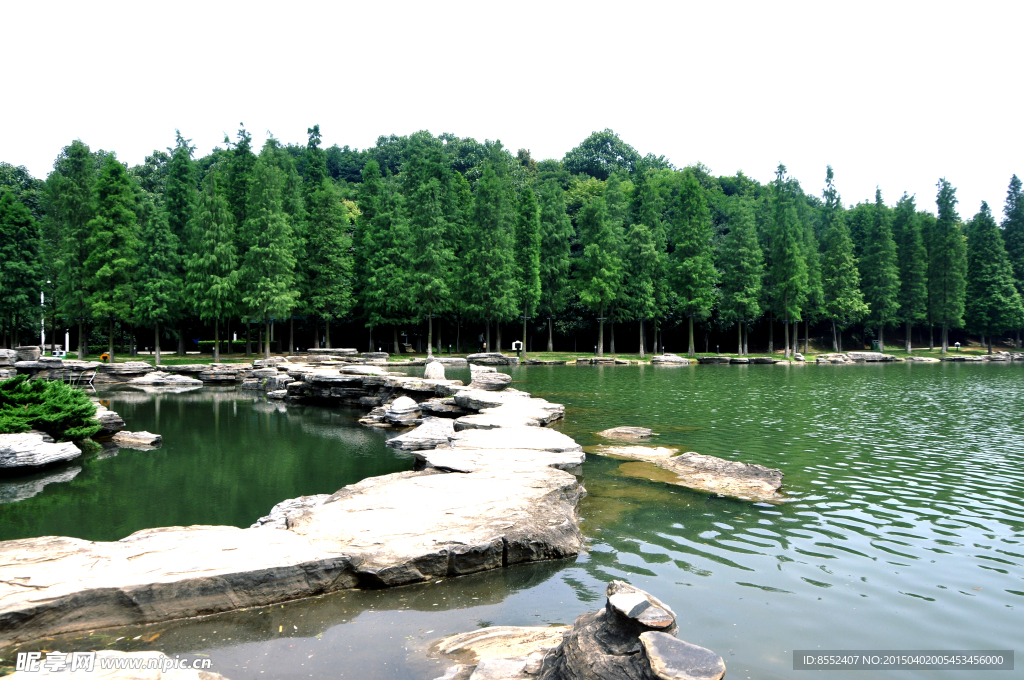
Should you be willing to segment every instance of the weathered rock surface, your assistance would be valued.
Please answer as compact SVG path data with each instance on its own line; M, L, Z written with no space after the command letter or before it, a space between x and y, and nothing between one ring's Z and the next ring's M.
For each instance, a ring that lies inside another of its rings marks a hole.
M175 387L190 386L203 386L203 381L180 374L167 373L162 371L155 371L127 381L129 385L164 386Z
M81 450L71 442L54 443L52 438L42 433L34 432L13 434L0 434L0 468L36 467L58 462L71 460L81 455Z
M81 675L92 680L229 680L224 676L209 670L185 669L170 669L170 658L162 652L154 651L125 652L110 650L98 650L96 655L92 671L82 671ZM80 675L78 671L70 671L72 657L68 656L64 670L51 671L41 664L38 671L17 671L9 677L18 680L31 680L37 678L73 678ZM112 660L112 664L127 665L135 659L141 659L140 669L101 669L106 660Z
M414 429L387 440L386 445L392 448L411 451L425 449L432 449L440 445L447 445L449 438L455 434L454 421L449 418L427 416L423 418L423 423Z
M563 636L571 630L572 626L539 626L535 627L503 626L492 626L481 629L454 635L439 640L432 644L427 653L429 657L435 658L442 657L466 665L474 665L484 660L499 658L518 657L527 657L537 653L544 653L561 643Z
M14 349L17 357L16 361L37 361L40 359L42 352L40 346L19 346Z
M428 654L459 661L438 680L458 678L508 680L721 680L726 672L724 661L712 651L682 641L675 637L677 630L674 612L654 596L621 581L612 581L606 590L607 600L603 610L579 616L572 627L557 629L502 627L480 630L445 638L432 645Z
M498 429L469 429L457 432L450 439L450 448L457 449L532 449L541 451L562 452L582 452L582 447L565 434L551 429L540 427L515 427Z
M749 358L745 357L731 357L729 363L732 364L750 364Z
M18 360L17 351L12 349L4 349L0 348L0 367L13 367Z
M490 353L479 353L467 355L466 359L470 364L491 365L518 365L519 361L519 357L514 357L506 356L500 353L494 352Z
M940 363L940 359L932 357L927 357L910 355L905 358L905 361L917 363Z
M566 365L567 361L565 360L547 360L531 359L527 359L522 361L522 365Z
M421 412L417 402L410 398L402 396L396 399L386 407L384 417L387 422L393 425L403 425L407 426L412 425L420 418Z
M442 380L445 379L444 365L437 361L432 361L427 363L424 370L424 379L438 379Z
M508 387L512 381L511 375L496 372L490 373L475 372L472 377L472 380L469 386L470 389L477 389L491 391L501 391Z
M681 357L674 354L663 354L661 355L652 355L651 360L651 365L664 365L668 366L679 365L687 365L690 363L690 359L686 357Z
M619 440L636 440L646 438L653 435L653 431L649 428L626 426L619 426L596 433L605 438Z
M854 362L893 362L902 360L893 355L876 352L853 351L846 353L847 358Z
M97 399L96 402L96 414L94 418L103 428L99 434L101 435L109 435L117 431L123 430L126 426L124 420L115 412L98 403Z
M747 500L778 500L783 477L782 471L754 464L748 464L690 452L678 454L678 449L663 447L625 446L598 446L589 450L599 454L650 462L679 476L675 482L681 486Z
M941 360L948 362L981 362L985 360L981 356L958 354L950 354L943 357Z
M730 357L724 356L703 356L697 358L698 364L727 364L731 362Z
M585 462L585 454L581 451L552 452L533 449L439 449L417 451L415 455L425 468L432 468L452 472L474 472L493 467L506 471L529 470L545 467L569 471L574 471Z
M748 357L748 364L775 364L777 360L772 357Z
M162 442L162 436L145 431L135 432L119 431L113 436L111 441L125 448L137 448L145 450L158 447Z

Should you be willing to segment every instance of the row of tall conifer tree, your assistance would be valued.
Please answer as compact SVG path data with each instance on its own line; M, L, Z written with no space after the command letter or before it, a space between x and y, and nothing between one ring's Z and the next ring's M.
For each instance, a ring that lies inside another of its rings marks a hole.
M741 173L716 178L701 164L677 170L662 157L642 157L610 130L595 133L560 160L535 161L525 149L514 155L499 144L421 132L405 137L381 137L371 149L322 148L319 126L313 126L305 146L284 145L272 137L256 153L245 127L203 159L180 133L167 153L156 151L142 164L128 169L111 152L93 151L78 139L62 150L45 182L7 164L0 165L0 315L5 343L34 322L38 291L47 291L53 327L75 327L83 340L91 326L104 326L112 355L116 326L149 327L157 347L171 337L184 352L183 323L194 317L212 325L217 340L229 318L258 325L260 350L269 356L272 320L280 324L294 349L294 318L314 323L313 343L330 345L331 322L358 320L373 334L389 327L396 347L400 323L426 321L428 346L435 345L434 318L482 323L490 346L491 330L511 323L547 331L550 352L557 328L588 320L597 321L599 354L605 352L605 326L610 323L612 352L615 322L638 322L640 353L662 347L661 330L684 325L693 355L696 324L735 328L739 353L747 353L750 326L768 319L769 351L775 351L775 325L781 324L784 353L797 352L802 322L805 351L812 325L826 323L838 351L843 330L861 323L884 346L885 330L900 327L909 352L913 328L925 329L947 351L950 330L964 327L988 340L1024 327L1024 209L1019 178L1011 179L1000 225L985 202L967 222L958 215L955 188L945 179L938 180L934 214L905 194L891 207L877 190L873 200L844 207L828 167L821 197L806 192L780 163L773 181L763 185Z

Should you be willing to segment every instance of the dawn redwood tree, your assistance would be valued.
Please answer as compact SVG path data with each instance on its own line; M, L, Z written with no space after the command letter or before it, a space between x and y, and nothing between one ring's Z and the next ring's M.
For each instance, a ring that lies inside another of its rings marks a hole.
M718 272L714 266L714 255L712 245L712 229L708 207L704 192L693 172L684 171L675 211L669 228L672 251L670 255L671 278L672 286L678 296L680 307L688 321L688 356L695 357L694 319L704 320L709 316L715 303Z
M618 172L613 172L605 184L603 193L608 213L609 225L614 235L615 242L621 246L624 242L625 230L625 221L629 209L629 205L624 192L622 173ZM610 350L611 354L616 354L615 339L615 323L620 315L620 299L612 303L607 311L610 335Z
M897 250L900 286L898 300L899 304L898 317L905 325L905 348L908 353L912 351L911 332L913 325L924 323L927 318L927 257L922 230L922 222L918 214L914 198L904 193L895 209L893 217L893 229Z
M108 320L108 349L110 361L114 362L114 324L117 319L127 321L133 318L138 293L137 286L138 248L135 192L126 169L113 155L107 155L95 186L95 216L89 221L88 254L85 264L89 292L89 308L93 318Z
M605 312L618 297L622 279L621 245L618 241L609 219L604 198L599 196L587 202L580 211L577 218L583 252L579 259L576 275L577 287L581 301L593 311L598 313L599 328L598 337L598 356L604 356L604 328Z
M382 180L377 160L369 160L363 171L363 182L360 190L361 226L357 234L356 253L363 265L361 271L366 272L359 295L367 325L371 328L384 324L393 324L394 351L399 353L397 324L410 317L412 313L408 300L409 276L410 268L408 264L410 232L395 182Z
M186 285L186 299L201 319L214 321L214 360L219 362L220 354L219 320L228 315L237 307L239 277L237 252L235 245L235 219L221 187L221 179L215 170L206 175L199 202L189 229L191 236L190 254L185 263Z
M785 357L790 357L789 322L801 320L801 309L807 293L808 272L804 247L804 233L795 204L795 198L786 178L786 167L779 163L772 189L773 215L770 271L776 311L785 321Z
M410 248L407 260L410 266L409 276L411 284L409 292L418 315L426 316L428 323L428 357L433 357L433 314L445 308L452 293L450 285L454 254L448 245L446 237L447 225L442 208L442 188L439 180L432 177L412 190L412 195L408 197L407 204L409 208Z
M166 326L179 318L182 306L184 272L180 256L181 248L177 235L172 232L166 214L156 203L152 195L139 189L137 198L139 229L139 253L137 319L143 324L152 326L154 333L154 349L155 365L159 366L161 362L161 324Z
M839 331L862 318L868 311L860 289L860 276L854 251L854 245L847 226L840 197L834 186L834 175L830 165L827 171L823 213L825 250L822 259L822 278L824 309L825 316L831 321L833 333L833 351L842 351Z
M553 339L552 318L564 310L571 292L571 273L570 246L575 234L571 220L566 212L562 189L554 181L543 183L540 193L540 214L541 244L539 262L539 276L541 288L539 312L547 317L548 334L547 351L553 352Z
M58 240L57 295L59 312L66 318L76 323L78 330L78 359L83 360L88 351L85 330L85 322L89 315L89 298L88 272L85 265L88 254L89 224L94 214L95 161L89 147L77 139L64 149L54 164L54 170L45 181L49 207L48 218L55 222L55 234Z
M286 178L276 162L274 140L268 140L257 161L247 207L244 240L248 247L240 267L240 280L242 287L242 302L251 314L263 319L265 327L264 346L264 357L269 359L271 316L286 314L296 306L299 296L294 286L295 246L291 222L281 203Z
M862 267L864 298L869 307L869 322L877 325L880 351L884 351L884 328L898 319L900 280L896 246L892 233L889 209L883 202L880 190L876 188L874 209L867 237Z
M760 316L764 268L763 253L757 239L756 227L752 207L747 199L739 199L732 208L728 223L729 232L722 241L719 258L719 265L722 272L720 309L724 319L736 321L738 332L738 355L748 354L747 325Z
M1012 328L1019 328L1024 321L1024 308L1013 278L1013 272L1000 232L986 202L982 202L980 210L969 225L967 253L967 289L965 311L968 327L987 338L988 353L992 354L992 336Z
M528 347L527 336L528 319L534 315L541 296L540 265L541 235L540 210L533 189L528 185L521 190L515 236L516 273L518 288L518 305L523 314L522 359L527 358Z
M631 317L639 322L639 354L642 359L645 355L645 321L652 318L656 309L655 277L658 271L659 256L654 235L645 224L633 224L626 232L622 254L624 275L621 305Z
M30 309L41 287L40 238L39 226L29 209L9 190L0 187L0 326L10 323L14 338L12 346L16 345L17 325L14 320Z
M1022 197L1022 182L1017 176L1013 174L1008 188L1006 201L1004 207L1004 219L1001 225L1005 245L1019 293L1024 297L1024 197ZM1021 348L1021 330L1018 326L1015 345Z
M928 278L931 318L941 326L942 353L948 353L948 333L951 328L962 327L965 304L966 280L966 241L956 208L956 189L943 177L937 184L937 214L930 241Z

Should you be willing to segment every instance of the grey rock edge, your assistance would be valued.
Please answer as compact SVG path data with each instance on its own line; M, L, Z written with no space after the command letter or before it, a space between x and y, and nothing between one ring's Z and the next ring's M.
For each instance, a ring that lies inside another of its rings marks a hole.
M139 531L117 542L96 542L52 536L0 542L0 646L60 633L189 617L312 596L346 588L396 586L530 562L577 556L582 543L577 507L585 491L577 477L559 468L579 466L585 456L572 439L541 426L560 417L565 408L514 390L495 392L471 390L457 382L391 376L374 365L323 369L296 372L313 398L336 389L389 389L429 401L455 392L459 411L482 411L499 421L505 413L537 422L490 429L445 430L447 441L433 451L449 460L422 469L366 479L329 495L286 500L249 529L218 526L163 527ZM290 397L303 393L288 387Z
M81 450L71 442L54 443L52 438L40 432L27 432L18 434L0 434L0 469L27 467L36 467L71 460L81 455Z
M606 590L607 600L604 609L578 617L572 627L505 627L489 628L448 637L433 644L427 654L459 662L435 680L722 680L726 671L724 660L711 650L678 640L675 612L654 596L621 581L612 581Z

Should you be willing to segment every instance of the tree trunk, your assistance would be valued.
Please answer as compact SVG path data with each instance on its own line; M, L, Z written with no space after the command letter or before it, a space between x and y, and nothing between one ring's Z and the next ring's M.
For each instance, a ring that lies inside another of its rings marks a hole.
M396 354L401 354L399 347L398 333L397 329L397 325L393 325L393 348L394 346L393 352Z
M159 327L159 321L156 321L154 327L155 337L154 352L155 362L155 366L160 366L161 364L160 332Z
M313 323L313 334L314 338L313 347L315 349L320 349L319 334L319 326L317 318L315 315L311 314L310 317Z
M427 336L428 342L428 347L427 358L432 360L433 356L433 337L432 314L428 313L427 315L428 321L428 332Z
M929 349L933 352L935 347L934 344L934 326L930 324L929 327Z
M799 350L799 321L797 320L793 322L792 336L793 342L792 353L794 357Z
M491 327L489 319L485 320L485 336L484 351L488 352L492 351L491 336Z
M610 353L614 355L616 354L615 343L615 336L614 329L615 325L613 320L609 322L610 330Z
M524 360L528 358L527 335L527 309L524 303L523 325L522 350L521 359Z
M910 321L907 321L905 325L906 330L905 335L905 350L909 355L912 351L912 345L911 332L912 330Z
M330 317L325 317L325 340L324 344L326 349L331 349L330 332Z
M245 352L246 356L251 356L251 320L247 318L246 321L246 329L245 333L246 339L246 347Z
M108 345L109 362L114 363L115 354L114 347L114 321L112 316L109 320Z
M659 344L659 324L657 319L654 319L654 326L653 330L654 334L652 352L654 354L658 354L660 345Z
M988 351L986 352L990 355L993 354L992 346L992 342L991 333L987 338L987 345Z
M836 328L835 320L832 320L833 340L833 351L839 353L839 346Z
M693 316L688 314L688 333L689 337L688 346L688 357L695 357L694 331Z
M837 351L841 353L843 351L842 348L842 334L841 329L838 334L838 347Z
M769 330L768 351L769 355L774 355L774 322L773 315L770 314L768 320Z
M442 353L442 344L443 340L442 335L442 325L439 323L437 330L437 343L436 345L438 353Z
M805 327L804 350L804 354L807 355L809 354L809 319L805 319Z
M738 345L737 356L743 356L743 339L742 322L737 322L738 341Z
M85 344L83 340L84 337L83 332L83 324L82 320L79 320L78 327L78 333L77 344L78 342L77 355L79 360L84 360L84 356Z
M749 355L749 322L745 320L743 322L743 352L744 356Z
M368 344L368 352L374 352L373 330L373 326L371 324L368 328L369 337Z
M264 355L264 359L270 359L270 319L268 311L265 315L265 326L266 330L265 334Z
M293 310L289 312L289 356L294 355L294 315Z
M548 329L549 331L547 345L547 352L553 352L553 322L551 317L548 317Z
M645 358L645 348L644 325L644 320L640 318L639 323L639 356L641 359Z
M219 318L215 318L214 327L213 360L215 364L219 362L220 347L219 342Z
M884 353L884 324L880 324L879 329L879 351Z
M603 346L604 336L604 320L603 303L600 308L599 317L599 324L598 347L597 356L603 356L603 352L604 348Z
M942 354L946 354L948 351L948 324L944 321L942 325L941 332L941 350Z
M790 324L788 318L784 320L784 357L788 360L790 357L790 340L789 336Z

